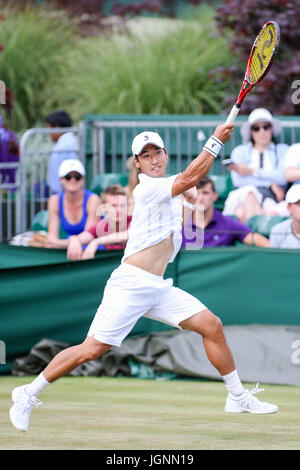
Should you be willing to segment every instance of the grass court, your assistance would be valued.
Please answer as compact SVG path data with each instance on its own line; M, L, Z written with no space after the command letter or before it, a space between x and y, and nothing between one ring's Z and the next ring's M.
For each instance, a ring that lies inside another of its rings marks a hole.
M279 413L269 415L229 414L223 412L226 396L224 384L216 381L188 380L177 380L163 381L126 378L90 377L64 377L44 390L40 397L45 406L33 409L29 431L24 434L15 430L9 421L9 409L11 405L11 392L14 387L32 381L31 377L20 377L2 376L0 380L0 450L7 450L205 450L295 450L300 448L300 404L298 387L273 385L260 385L266 389L257 395L260 400L275 403L279 406ZM252 389L256 384L246 384L247 388Z

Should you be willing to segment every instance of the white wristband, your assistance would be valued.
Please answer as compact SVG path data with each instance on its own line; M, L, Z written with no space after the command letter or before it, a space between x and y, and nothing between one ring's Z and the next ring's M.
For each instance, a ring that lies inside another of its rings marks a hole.
M206 143L203 148L205 150L216 158L218 155L223 146L223 144L218 138L213 135L213 136L210 137Z
M183 205L193 211L193 209L194 211L196 206L195 205L190 203L184 199L183 204Z

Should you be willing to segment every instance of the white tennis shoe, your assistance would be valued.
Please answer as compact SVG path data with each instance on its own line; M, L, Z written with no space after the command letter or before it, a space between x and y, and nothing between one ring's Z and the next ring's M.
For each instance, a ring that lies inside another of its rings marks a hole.
M35 397L28 394L25 389L27 384L22 386L16 387L12 392L12 399L14 403L10 410L10 418L12 423L17 430L26 432L28 430L31 411L33 406L39 406L43 403Z
M279 409L277 405L271 404L266 402L262 402L252 395L261 392L265 389L259 389L258 386L259 384L257 383L255 388L250 391L246 390L242 395L235 396L229 393L227 398L224 410L225 412L234 413L245 413L245 412L253 414L268 414L278 412Z

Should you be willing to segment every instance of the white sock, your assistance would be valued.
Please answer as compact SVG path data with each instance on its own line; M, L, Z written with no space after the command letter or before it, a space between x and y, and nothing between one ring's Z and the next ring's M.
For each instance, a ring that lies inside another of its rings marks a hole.
M25 390L31 396L33 396L38 397L44 388L50 384L45 378L42 372L33 380L33 382L28 385Z
M230 373L224 376L223 377L224 382L228 392L236 396L242 394L246 391L245 390L240 380L237 370L235 370Z

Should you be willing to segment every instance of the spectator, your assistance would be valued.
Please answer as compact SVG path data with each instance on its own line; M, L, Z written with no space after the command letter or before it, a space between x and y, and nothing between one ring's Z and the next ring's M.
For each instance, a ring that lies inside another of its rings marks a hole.
M287 183L285 176L284 162L286 153L289 147L285 144L277 144L275 136L280 132L281 126L278 120L274 119L269 111L263 108L258 108L251 112L247 122L241 127L241 133L244 139L247 143L237 147L232 151L231 158L234 161L228 167L231 172L232 180L234 185L237 189L231 192L225 202L223 215L236 215L242 222L246 222L251 216L267 214L274 215L286 215L286 206L284 202L285 194Z
M287 152L285 160L285 173L287 181L291 183L295 183L300 184L300 143L295 144L291 145Z
M60 183L63 188L63 192L59 194L53 194L48 201L48 211L49 215L48 234L44 246L47 248L67 248L68 243L68 239L59 239L60 226L64 230L68 237L82 232L95 224L98 219L97 214L97 209L101 202L99 197L95 194L87 190L83 189L85 174L85 170L81 162L76 159L69 159L62 162L59 168L58 174Z
M132 217L128 213L128 202L126 189L120 185L116 184L109 187L100 195L103 202L101 205L101 219L89 229L84 231L78 235L70 237L68 244L67 257L72 260L89 259L94 257L98 247L110 250L124 250L128 239L128 229L130 225ZM84 251L83 245L88 245Z
M291 217L288 219L276 225L271 229L270 238L270 248L277 248L300 249L300 184L295 184L288 190L286 196L286 200L288 204L288 210Z
M77 138L73 132L54 132L49 135L55 144L51 153L47 171L47 183L52 193L60 193L63 189L58 177L58 170L61 163L67 159L78 159L78 143ZM72 119L66 111L55 111L46 117L47 127L55 129L56 128L68 128L72 126Z
M269 240L263 236L257 233L253 233L251 229L240 222L229 216L225 216L219 211L214 208L214 202L218 199L218 194L215 190L213 181L206 176L196 185L197 193L196 209L192 213L190 217L186 222L183 229L183 239L182 248L188 247L197 249L203 247L231 246L238 242L250 245L254 245L262 247L269 247ZM204 230L204 241L203 238L203 228Z
M0 163L6 163L17 162L19 159L19 145L18 140L14 132L9 129L4 125L2 117L0 115ZM0 170L0 184L11 184L15 183L15 169L9 168L5 168Z

